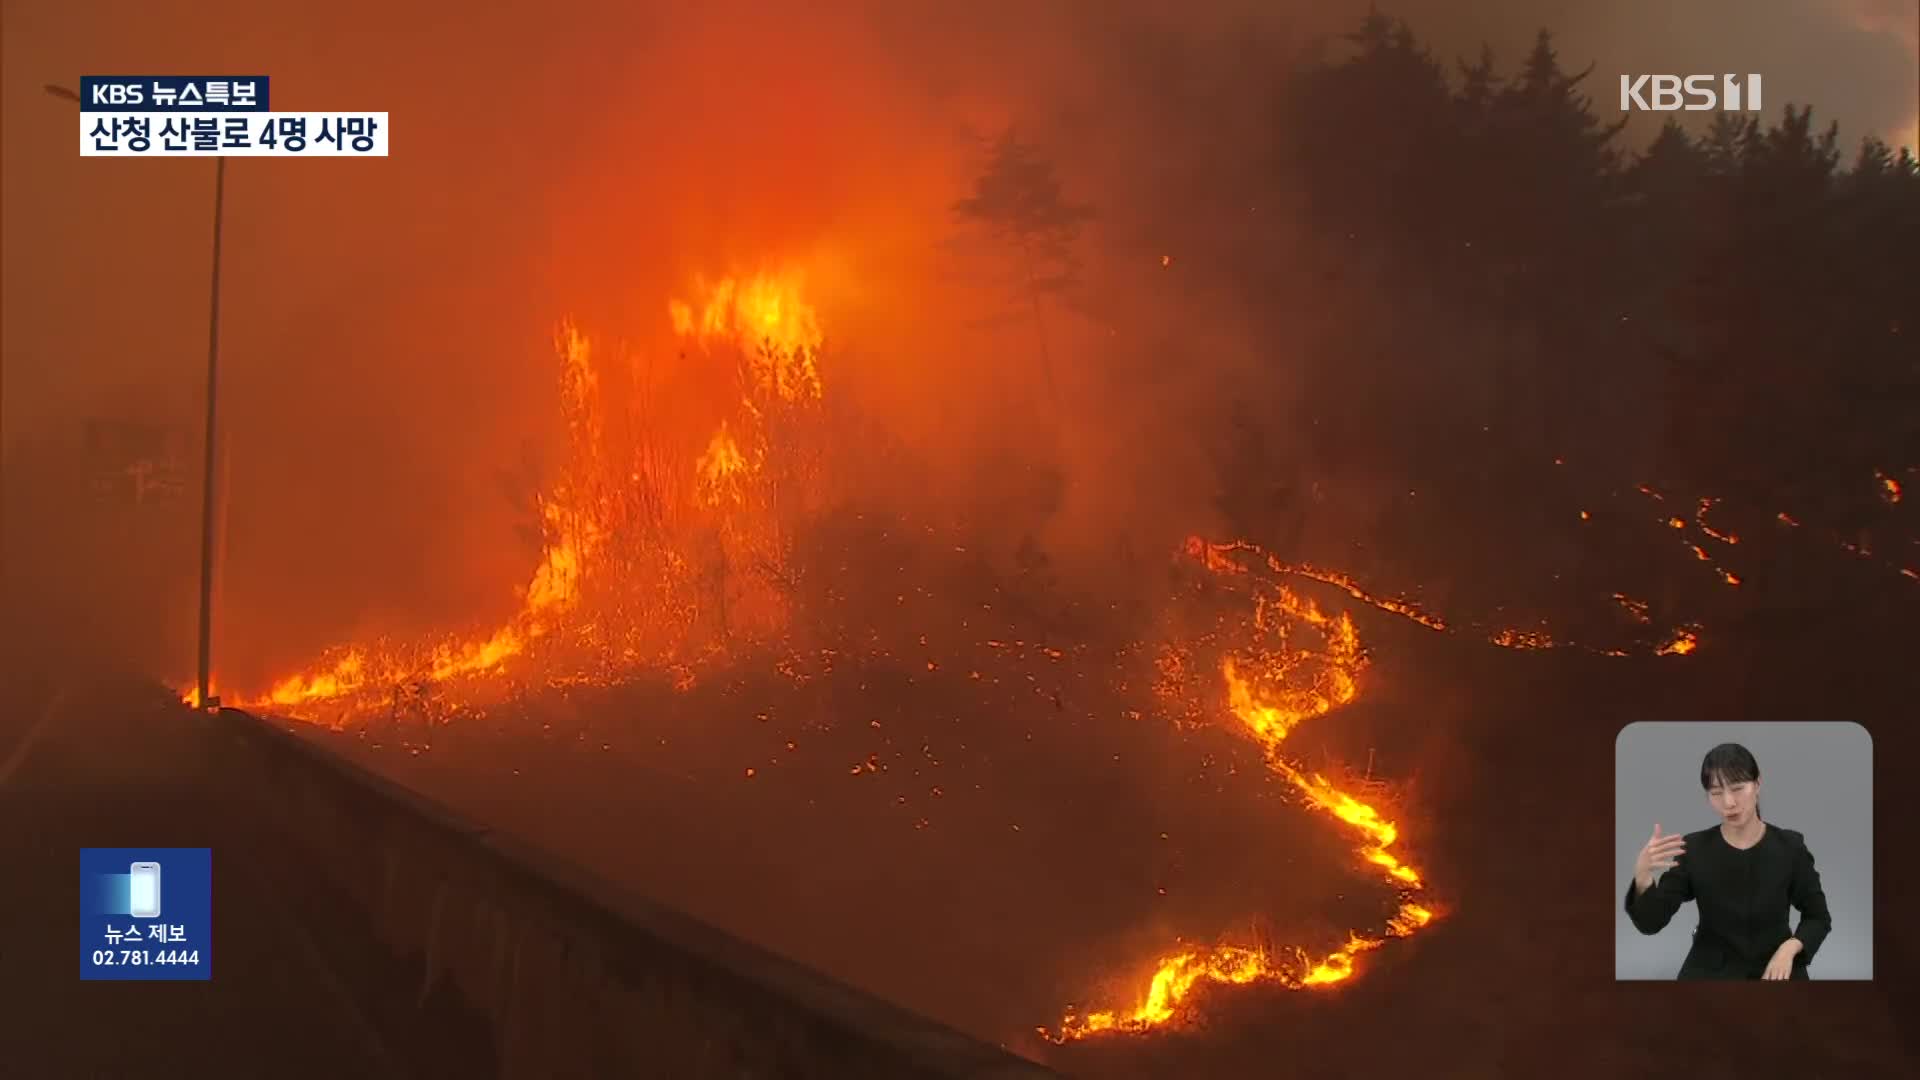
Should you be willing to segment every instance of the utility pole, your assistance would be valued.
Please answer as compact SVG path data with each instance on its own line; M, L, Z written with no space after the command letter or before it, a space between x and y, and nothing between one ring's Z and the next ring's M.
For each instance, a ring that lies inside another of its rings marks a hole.
M206 396L204 485L203 492L201 579L198 644L197 708L217 708L219 702L211 697L211 655L216 483L216 411L221 249L224 195L225 155L216 159L212 271ZM48 83L43 88L48 94L79 106L84 104L76 90Z
M216 412L220 284L225 160L223 156L216 159L216 174L206 395L201 576L198 645L198 706L205 709L218 708L218 700L211 697L211 656L216 486Z

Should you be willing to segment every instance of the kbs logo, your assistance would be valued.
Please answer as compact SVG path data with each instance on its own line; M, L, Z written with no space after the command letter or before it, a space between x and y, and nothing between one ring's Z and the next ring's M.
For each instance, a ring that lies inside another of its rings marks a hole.
M109 83L89 85L90 98L89 105L100 106L138 105L144 104L144 94L141 86L122 83Z
M1717 109L1727 111L1762 111L1762 78L1759 74L1737 75L1647 75L1631 76L1622 74L1620 78L1620 107L1622 111L1708 111Z

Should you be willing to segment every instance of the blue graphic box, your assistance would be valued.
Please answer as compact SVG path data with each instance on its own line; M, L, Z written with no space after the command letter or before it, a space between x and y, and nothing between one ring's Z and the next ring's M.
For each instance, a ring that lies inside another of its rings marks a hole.
M212 968L211 896L211 850L204 848L83 848L80 853L80 975L83 980L209 980Z

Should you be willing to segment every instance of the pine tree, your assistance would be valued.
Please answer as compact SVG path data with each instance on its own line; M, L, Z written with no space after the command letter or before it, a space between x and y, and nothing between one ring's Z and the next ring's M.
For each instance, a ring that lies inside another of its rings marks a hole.
M1043 309L1043 296L1065 290L1075 281L1076 267L1071 245L1084 222L1093 217L1091 207L1067 201L1051 161L1009 129L994 145L986 168L976 181L973 195L955 202L953 212L963 221L981 224L1014 247L1020 261L1036 327L1042 371L1050 403L1058 406Z

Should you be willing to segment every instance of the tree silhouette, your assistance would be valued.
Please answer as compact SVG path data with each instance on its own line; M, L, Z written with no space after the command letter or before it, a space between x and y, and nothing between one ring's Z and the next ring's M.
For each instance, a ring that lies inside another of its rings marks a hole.
M1514 72L1503 74L1489 49L1443 69L1405 24L1375 12L1360 20L1343 50L1288 76L1273 124L1283 152L1272 189L1303 192L1311 246L1291 252L1297 262L1324 262L1327 281L1344 283L1347 325L1305 364L1310 416L1289 417L1331 453L1380 459L1411 478L1485 447L1487 463L1458 469L1499 491L1530 481L1510 462L1549 460L1582 443L1596 456L1623 453L1622 435L1638 438L1647 468L1718 493L1791 500L1814 490L1864 489L1857 477L1920 458L1920 372L1911 361L1920 279L1909 253L1920 243L1920 168L1912 155L1868 138L1843 169L1838 130L1798 103L1773 117L1721 112L1698 137L1668 123L1636 154L1619 148L1625 120L1598 113L1583 88L1588 72L1564 70L1550 33L1541 32ZM1261 285L1249 284L1249 301L1262 304Z
M993 145L986 168L975 182L973 194L952 204L954 213L961 221L981 225L1012 246L1019 257L1035 324L1043 374L1050 403L1058 405L1043 309L1043 295L1066 291L1077 277L1072 247L1082 224L1092 217L1091 207L1067 201L1051 161L1009 129Z
M544 546L546 538L546 523L540 503L541 494L549 489L549 471L534 442L523 441L518 459L513 465L496 467L493 476L496 489L511 509L514 532L524 548L536 556Z

